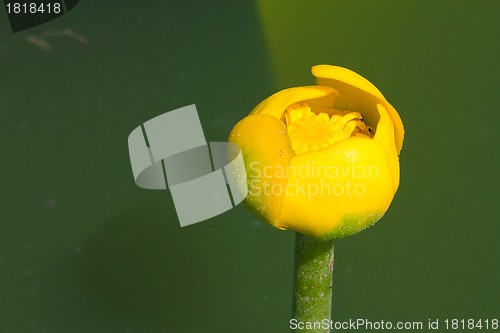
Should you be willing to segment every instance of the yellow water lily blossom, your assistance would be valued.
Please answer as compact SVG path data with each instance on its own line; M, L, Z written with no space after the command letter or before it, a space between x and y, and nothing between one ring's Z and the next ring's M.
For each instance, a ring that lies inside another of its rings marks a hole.
M387 210L398 188L400 179L399 154L402 147L404 132L402 122L397 112L372 83L349 69L327 65L318 65L311 69L318 85L291 88L280 91L264 100L246 117L233 128L228 141L240 146L245 164L248 194L245 200L246 205L262 219L279 229L291 229L319 239L328 239L344 237L358 232L377 222Z

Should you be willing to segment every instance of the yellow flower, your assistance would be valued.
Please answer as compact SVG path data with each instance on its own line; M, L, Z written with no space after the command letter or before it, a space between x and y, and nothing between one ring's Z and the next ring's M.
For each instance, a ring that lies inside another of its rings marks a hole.
M290 229L321 239L341 238L356 233L370 226L380 219L387 210L399 186L399 157L404 135L403 125L397 112L376 87L367 80L354 72L345 68L319 64L311 69L318 85L285 89L265 99L246 117L235 126L230 135L229 141L238 145L242 152L245 164L248 194L245 200L246 205L263 220L280 229Z

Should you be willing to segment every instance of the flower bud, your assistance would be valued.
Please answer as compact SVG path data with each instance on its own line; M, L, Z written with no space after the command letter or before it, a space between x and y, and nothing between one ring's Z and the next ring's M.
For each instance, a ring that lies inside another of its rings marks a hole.
M359 75L345 68L320 64L311 68L318 85L285 89L267 98L234 127L229 137L229 141L238 145L242 152L245 165L248 193L245 203L258 217L279 229L291 229L319 239L341 238L358 232L372 225L380 219L387 210L399 186L399 157L404 135L403 125L397 112L374 85Z

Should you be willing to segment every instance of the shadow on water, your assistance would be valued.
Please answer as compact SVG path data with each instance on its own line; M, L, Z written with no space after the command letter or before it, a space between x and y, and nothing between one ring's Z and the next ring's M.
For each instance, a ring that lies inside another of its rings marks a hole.
M242 206L204 222L183 228L179 226L173 205L167 192L151 191L144 195L124 212L111 219L80 243L81 245L46 268L44 274L56 276L56 279L45 278L44 297L53 304L52 316L63 309L65 317L55 328L74 331L115 332L184 332L217 331L223 324L235 328L222 331L254 332L264 329L285 330L289 314L291 281L290 277L293 258L293 233L276 232L262 222L255 220Z
M182 332L182 327L187 328L199 314L204 319L217 317L217 308L209 306L216 301L219 305L225 299L221 292L230 275L231 249L227 239L219 236L222 231L218 221L208 222L207 226L202 225L185 228L180 228L172 206L168 208L171 214L164 214L163 207L171 205L163 191L160 196L157 191L155 196L147 196L122 214L111 220L84 242L79 250L56 264L69 272L73 272L73 279L66 279L67 286L58 284L53 286L58 297L80 298L81 312L91 315L93 321L98 321L115 329L120 327L140 330L167 327L176 332ZM80 295L69 295L76 292Z

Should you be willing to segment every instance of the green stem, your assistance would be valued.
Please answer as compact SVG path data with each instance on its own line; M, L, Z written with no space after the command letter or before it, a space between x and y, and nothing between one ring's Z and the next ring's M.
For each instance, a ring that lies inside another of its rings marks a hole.
M326 333L331 332L329 328L322 327L319 323L330 322L331 316L332 294L332 274L334 262L334 255L333 240L327 241L317 240L296 232L295 257L294 287L293 300L293 317L304 329L297 328L294 333ZM316 327L312 326L316 323Z

